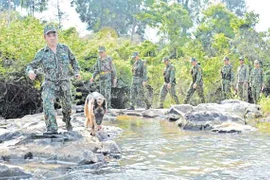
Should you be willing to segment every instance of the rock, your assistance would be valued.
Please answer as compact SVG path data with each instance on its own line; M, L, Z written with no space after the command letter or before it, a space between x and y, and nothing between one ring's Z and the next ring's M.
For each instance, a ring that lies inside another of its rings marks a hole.
M32 175L23 171L23 170L17 167L4 165L5 164L0 164L0 179L28 179L32 177Z
M165 109L148 109L150 110L146 110L142 112L142 116L148 118L153 118L160 117L164 116L164 115L166 111Z
M104 141L113 139L120 135L123 131L121 128L110 126L102 126L102 129L101 130L96 132L96 136L99 140L100 141Z
M119 154L121 153L121 149L119 147L116 143L117 142L115 142L111 140L103 142L102 146L103 146L101 150L100 151L101 153L106 154Z
M193 106L188 104L183 104L179 105L174 105L170 108L172 109L172 108L177 110L181 112L182 113L187 114L185 113L189 113L193 110Z
M239 123L240 124L245 124L245 121L241 118L237 116L233 116L226 113L217 112L205 111L201 111L197 112L192 112L180 117L180 119L176 122L178 125L180 127L186 130L210 130L214 128L214 125L218 125L224 122L230 121Z
M257 129L255 128L250 126L232 122L225 122L219 125L214 125L212 130L213 132L224 133L240 133L245 132L254 131Z

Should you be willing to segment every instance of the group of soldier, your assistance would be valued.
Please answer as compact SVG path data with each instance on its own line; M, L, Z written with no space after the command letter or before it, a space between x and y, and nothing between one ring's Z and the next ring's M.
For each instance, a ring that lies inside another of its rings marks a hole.
M36 69L41 68L45 77L42 86L42 98L44 117L48 133L57 133L58 127L56 120L56 116L54 108L54 104L57 98L59 98L62 108L63 120L66 124L66 130L72 130L71 119L71 108L72 100L70 78L70 65L72 68L76 78L80 79L80 68L76 59L68 46L58 43L58 38L56 28L52 25L45 25L44 32L44 39L47 44L45 47L38 51L33 61L27 66L26 71L27 74L31 80L35 79L37 74ZM94 67L94 72L90 82L92 83L99 74L100 92L106 98L108 108L111 108L111 87L116 85L117 82L116 71L112 58L107 56L105 47L98 47L99 56ZM258 101L260 93L263 87L263 72L257 60L249 78L249 70L248 66L244 64L243 58L240 58L240 66L237 73L237 89L242 100L247 100L247 89L249 84L252 90L252 96L255 103ZM130 92L130 110L134 110L138 100L144 101L148 110L151 106L151 103L145 95L144 88L147 84L147 68L145 62L140 57L138 52L133 52L132 57L135 61L132 67L132 82ZM162 61L165 65L163 76L164 76L164 83L160 92L160 108L163 108L163 103L167 94L169 93L177 104L179 104L179 100L176 94L175 85L176 87L175 68L167 57L163 57ZM187 93L184 103L188 104L195 91L197 91L203 104L205 101L203 90L202 68L195 58L191 58L191 70L192 82ZM234 80L233 70L228 57L225 57L224 62L225 64L221 71L222 79L222 87L224 98L229 98L230 90Z
M244 58L242 57L239 58L239 64L240 64L237 70L236 80L235 81L232 65L230 64L230 60L227 56L224 59L224 65L221 70L222 84L222 90L224 99L231 98L232 94L231 89L234 88L238 95L240 99L244 101L248 101L248 92L249 86L251 89L251 93L252 99L255 104L257 103L260 97L260 93L263 91L264 85L264 74L262 68L260 67L261 65L260 61L256 60L254 62L254 69L253 67L250 73L249 66L244 63Z

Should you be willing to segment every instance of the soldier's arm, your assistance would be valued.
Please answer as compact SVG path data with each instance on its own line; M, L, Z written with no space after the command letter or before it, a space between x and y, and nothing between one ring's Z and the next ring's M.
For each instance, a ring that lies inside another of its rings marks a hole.
M246 80L244 81L248 82L249 80L249 66L246 66Z
M75 75L78 75L80 70L80 68L77 60L74 55L71 51L69 47L67 47L68 49L68 56L70 60L71 65L73 69Z
M97 61L94 66L94 72L92 78L95 79L95 78L100 72L100 70L98 64L99 59L97 59Z
M201 81L202 77L202 72L201 67L198 67L197 70L196 78L196 82L195 83L197 84Z
M175 78L175 67L172 67L170 74L170 84L172 84Z
M231 68L231 83L234 83L235 79L234 74L232 67Z
M148 74L147 68L144 62L143 65L143 81L146 82L147 82L147 72Z
M42 55L43 51L42 53L43 50L40 50L40 51L36 53L35 57L31 63L30 62L26 68L26 72L27 76L30 72L32 72L34 73L34 69L36 69L41 65L42 59Z

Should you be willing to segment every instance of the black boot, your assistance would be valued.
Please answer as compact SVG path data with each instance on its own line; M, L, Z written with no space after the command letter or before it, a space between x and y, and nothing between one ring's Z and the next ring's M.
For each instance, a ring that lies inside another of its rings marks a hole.
M129 106L131 107L126 110L135 110L134 106Z

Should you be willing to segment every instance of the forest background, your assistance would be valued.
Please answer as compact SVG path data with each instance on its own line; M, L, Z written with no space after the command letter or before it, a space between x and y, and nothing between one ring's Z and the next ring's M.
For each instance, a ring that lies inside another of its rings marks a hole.
M270 31L259 32L254 28L259 21L259 15L247 9L245 0L222 0L218 1L204 0L97 0L90 1L82 0L71 0L70 5L75 7L81 21L87 23L87 29L93 33L84 37L80 37L75 27L63 30L62 23L65 15L61 9L61 0L57 0L56 4L58 21L53 23L59 28L59 42L67 44L72 50L81 65L82 81L88 81L93 72L93 66L96 61L98 46L105 46L108 55L113 57L119 79L130 87L132 77L131 72L132 62L130 56L132 52L139 51L141 58L147 62L149 82L154 91L153 106L158 106L160 88L164 82L162 76L164 65L160 60L165 56L169 57L176 68L176 77L177 83L176 90L181 103L185 96L191 80L190 71L191 66L190 61L191 56L197 58L201 65L203 70L204 90L207 102L219 102L221 98L221 79L220 70L223 65L224 55L229 57L235 73L239 64L238 59L241 55L252 69L254 60L261 60L264 71L266 88L270 88L270 59L269 55L270 41ZM37 51L46 45L43 38L43 28L47 22L35 17L35 13L45 11L48 7L48 0L0 0L0 82L27 83L39 90L41 79L31 83L25 75L25 66L32 61ZM157 30L158 42L152 42L144 37L148 27ZM270 112L270 99L263 96L260 102L265 112ZM168 95L164 106L168 108L173 101ZM191 102L195 104L200 101L196 94ZM26 17L19 12L23 9L27 12ZM1 103L7 102L2 96Z

